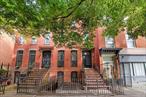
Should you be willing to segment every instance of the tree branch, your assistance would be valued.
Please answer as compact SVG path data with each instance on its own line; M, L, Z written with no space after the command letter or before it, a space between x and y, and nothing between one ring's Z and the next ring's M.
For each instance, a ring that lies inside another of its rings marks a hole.
M73 14L76 10L85 0L80 0L80 1L76 6L70 13L65 16L61 16L53 19L65 18L66 18Z

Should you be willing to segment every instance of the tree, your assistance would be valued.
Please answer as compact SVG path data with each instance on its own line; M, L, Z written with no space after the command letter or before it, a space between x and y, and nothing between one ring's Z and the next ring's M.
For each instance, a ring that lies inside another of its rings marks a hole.
M121 30L127 29L132 38L136 38L139 36L146 36L146 4L145 0L0 0L0 28L4 29L11 33L13 29L17 29L21 34L28 35L38 35L47 33L49 31L53 32L53 38L56 45L68 45L66 46L78 45L89 48L93 48L93 41L95 28L100 27L104 27L105 29L104 35L113 37L117 35Z

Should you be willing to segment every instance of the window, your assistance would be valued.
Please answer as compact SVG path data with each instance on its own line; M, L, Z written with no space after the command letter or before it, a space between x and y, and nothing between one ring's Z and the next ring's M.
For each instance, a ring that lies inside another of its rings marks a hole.
M51 51L49 50L47 51L43 51L42 58L42 68L49 68L51 65Z
M49 33L45 35L45 38L44 43L47 44L45 45L50 44L50 33Z
M103 69L105 69L103 70L104 71L104 76L107 76L107 78L112 78L112 72L113 72L114 61L116 60L114 58L115 55L114 54L104 54L102 56L103 57L103 63L105 64L103 65ZM116 66L116 65L115 66ZM115 67L116 68L116 67Z
M64 79L64 72L63 71L59 71L58 73L57 71L57 78L59 78Z
M29 68L32 68L34 66L35 60L36 51L34 50L30 50L29 55L29 61L28 65L29 63Z
M76 67L77 65L77 51L76 50L72 50L71 53L71 63L72 67Z
M145 77L146 75L146 63L144 63L145 73Z
M16 64L16 69L19 69L22 64L23 54L23 50L19 50L17 51Z
M31 40L31 44L36 44L37 42L37 41L36 37L33 36Z
M58 52L58 67L63 67L64 65L64 52L65 51L61 50L59 51Z
M21 36L19 38L19 44L24 44L24 38L25 37Z
M105 44L106 48L114 48L114 39L110 37L105 37Z
M107 64L114 64L114 62L115 58L114 60L115 54L102 54L103 60L104 63Z
M134 48L135 46L135 40L129 37L129 36L126 32L126 38L127 48Z
M72 71L71 74L71 81L77 81L77 77L78 79L77 75L77 71Z
M145 76L145 72L143 63L133 63L133 68L134 76Z

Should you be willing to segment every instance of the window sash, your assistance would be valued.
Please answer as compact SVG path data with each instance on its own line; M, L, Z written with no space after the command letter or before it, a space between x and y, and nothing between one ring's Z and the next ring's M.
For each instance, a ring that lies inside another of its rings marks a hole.
M74 81L78 79L78 76L76 71L72 71L74 72L71 72L71 80Z
M35 61L36 51L30 51L29 54L29 66L32 67L30 66L34 65Z
M58 51L58 67L63 67L64 65L64 51Z
M133 63L133 66L134 76L145 76L144 64L142 63Z
M126 40L127 48L134 48L135 46L135 40L129 37L129 36L126 32Z
M49 33L45 35L45 38L44 43L46 44L50 44L50 33Z
M17 51L16 64L16 68L19 68L22 64L23 54L23 50L18 50L20 51Z
M24 44L24 38L25 37L21 36L19 38L19 44Z
M32 38L31 41L32 44L36 44L37 43L37 39L36 38Z
M105 46L108 48L113 48L114 46L114 39L110 37L105 37Z
M72 67L76 67L77 65L77 51L71 51L71 63Z
M45 44L49 44L50 42L51 41L47 38L45 38Z
M57 71L57 78L59 78L63 79L64 77L64 72L63 71L59 71L58 73Z

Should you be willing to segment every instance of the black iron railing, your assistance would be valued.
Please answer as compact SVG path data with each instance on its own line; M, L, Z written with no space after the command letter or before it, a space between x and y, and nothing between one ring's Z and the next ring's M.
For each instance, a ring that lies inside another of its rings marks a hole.
M6 83L5 81L0 81L0 92L4 94L5 93L5 89Z
M124 94L124 91L123 80L119 79L119 80L112 79L106 80L102 79L101 75L93 75L98 77L97 78L96 80L90 80L90 78L89 76L89 80L86 80L85 76L85 72L86 71L82 70L79 77L70 81L65 81L63 77L58 77L58 78L55 76L49 77L44 80L40 79L36 79L36 80L26 77L25 78L19 77L19 80L17 84L17 93L36 94L59 95L113 95ZM91 75L90 76L94 76L92 75Z

